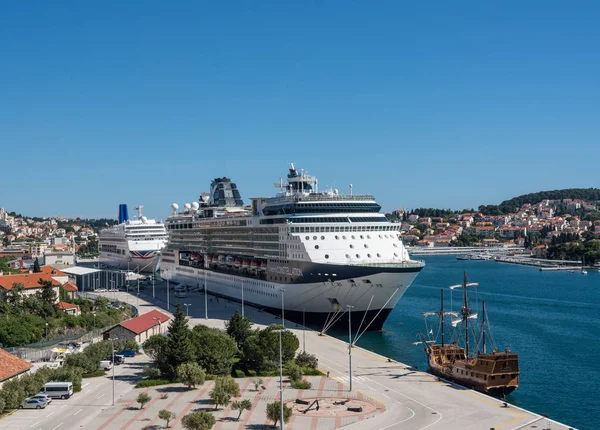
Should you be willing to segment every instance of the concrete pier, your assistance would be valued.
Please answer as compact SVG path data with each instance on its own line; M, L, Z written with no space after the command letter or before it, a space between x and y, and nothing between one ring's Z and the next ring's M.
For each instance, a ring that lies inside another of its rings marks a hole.
M353 391L350 396L364 396L384 405L385 412L363 421L343 426L347 429L376 429L380 430L397 429L495 429L567 429L571 428L530 411L525 410L496 399L437 378L425 372L355 346L352 350L352 365ZM300 351L306 344L306 351L316 355L319 360L319 368L348 390L349 375L348 368L348 343L310 330L305 330L296 323L285 321L285 327L295 333L300 342ZM190 325L202 324L222 329L233 313L241 308L240 304L208 296L208 319L205 319L205 300L202 292L188 293L185 298L170 297L170 312L174 312L177 301L189 304ZM139 299L140 314L155 308L166 310L166 285L157 283L155 287L155 299L152 298L152 288L141 291ZM261 327L274 323L281 324L281 319L245 305L244 312L256 326ZM117 298L135 305L137 296L119 291ZM318 428L336 428L335 420L328 425L319 424ZM104 293L109 297L113 297L114 293Z

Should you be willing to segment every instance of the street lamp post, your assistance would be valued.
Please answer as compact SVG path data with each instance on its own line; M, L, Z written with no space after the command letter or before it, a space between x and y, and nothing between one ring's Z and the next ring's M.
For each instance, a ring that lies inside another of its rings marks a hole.
M351 353L352 349L351 325L351 309L355 306L349 305L347 305L349 314L349 338L348 342L349 356L349 390L351 393L352 389L352 357Z
M273 333L279 333L279 355L280 377L280 430L284 430L285 427L284 422L284 406L283 408L284 403L283 396L282 361L282 333L286 331L285 329L272 330Z
M46 342L48 339L48 325L49 325L46 321L45 326L46 330L46 334L45 338L46 336Z
M94 311L93 316L93 329L95 332L95 324L96 314Z
M283 328L285 328L285 324L284 307L284 295L285 289L283 288L279 290L281 291L281 292L282 312L282 324Z
M186 306L186 317L189 317L189 306L191 306L191 303L183 303L184 306Z
M245 316L244 311L244 282L242 278L241 283L241 307L242 317L244 317Z
M113 296L116 300L115 284L115 282L112 278L110 281L111 287L112 292L113 290Z
M153 272L152 275L152 282L153 294L153 298L155 298L155 272Z
M207 285L206 272L206 268L204 271L204 292L205 310L205 320L209 319L208 318L207 309Z
M306 352L305 343L305 334L306 330L305 321L305 308L303 308L303 351Z
M115 404L115 373L114 348L114 339L111 339L112 343L112 406L116 405Z

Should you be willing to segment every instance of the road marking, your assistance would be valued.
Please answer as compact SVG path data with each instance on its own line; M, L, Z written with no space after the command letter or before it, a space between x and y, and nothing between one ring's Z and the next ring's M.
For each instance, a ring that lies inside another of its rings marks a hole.
M103 394L97 397L97 399L99 399L107 394Z
M55 430L60 427L63 423L62 421L61 423L57 425L57 426L52 429L53 430Z
M52 412L50 413L45 417L48 417L54 414L56 412Z
M78 414L79 413L83 410L83 409L84 408L80 409L76 412L72 415L74 416Z
M38 424L39 424L39 421L34 423L30 426L32 428Z
M123 383L123 381L121 381L115 385L117 385L117 386Z
M383 393L378 393L385 397L389 399L391 398L387 395Z
M59 408L61 409L67 406L68 405L63 405Z
M84 388L90 384L89 382L83 385L82 386L81 388L83 389Z
M366 388L371 389L369 390L375 391L373 388L367 385Z

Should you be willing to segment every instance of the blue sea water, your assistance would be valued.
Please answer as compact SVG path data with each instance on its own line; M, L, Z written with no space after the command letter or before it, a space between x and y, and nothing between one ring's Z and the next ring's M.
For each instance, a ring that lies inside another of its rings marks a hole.
M580 429L600 428L600 374L598 363L600 355L600 273L592 269L586 276L579 272L541 272L535 268L485 261L459 261L453 256L425 257L426 266L387 319L382 332L368 332L357 342L361 346L423 370L428 366L422 347L413 345L418 331L425 332L425 323L421 312L439 310L440 288L446 288L446 308L451 304L448 286L461 283L464 270L470 282L480 282L477 291L470 291L470 303L473 308L476 300L485 300L487 312L496 344L502 350L508 347L519 354L521 375L519 388L507 398L511 403ZM452 293L454 311L460 308L460 291Z

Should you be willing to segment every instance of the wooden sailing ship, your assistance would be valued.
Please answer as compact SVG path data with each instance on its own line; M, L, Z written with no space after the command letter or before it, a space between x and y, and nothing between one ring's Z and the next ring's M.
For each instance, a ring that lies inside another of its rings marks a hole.
M485 304L482 300L481 325L468 321L478 318L477 313L472 313L469 305L467 289L471 287L477 287L478 283L467 283L467 277L465 272L463 283L449 288L452 290L462 288L463 292L463 304L460 312L444 311L443 289L441 293L441 309L437 312L427 312L422 314L426 317L433 315L437 316L441 333L441 343L436 344L436 340L427 339L423 334L419 333L421 341L414 344L423 344L427 356L430 373L456 383L496 397L503 397L509 394L518 387L520 373L517 353L511 352L508 348L504 351L500 351L494 346L491 352L487 352L487 342L493 342L486 317ZM455 330L450 342L446 344L445 333L446 317L452 317L450 323ZM474 339L474 345L470 345L470 339ZM433 330L428 333L433 334Z

